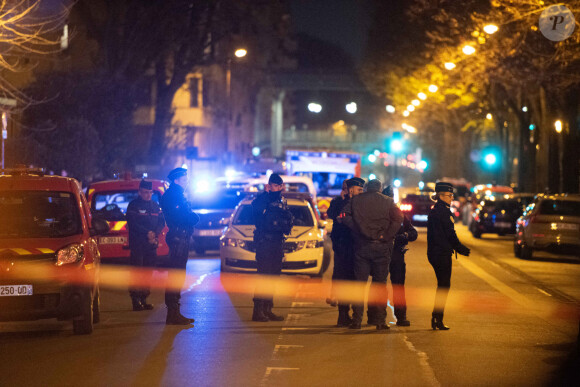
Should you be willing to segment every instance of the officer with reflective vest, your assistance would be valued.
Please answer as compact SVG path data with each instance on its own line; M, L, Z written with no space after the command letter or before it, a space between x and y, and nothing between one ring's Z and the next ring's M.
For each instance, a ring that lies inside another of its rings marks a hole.
M166 325L188 325L194 322L194 318L186 318L181 314L180 307L181 290L185 280L186 268L189 252L189 242L195 226L199 220L199 216L193 212L185 196L185 191L188 181L187 170L183 168L174 168L167 177L171 184L161 199L161 205L169 229L166 238L170 253L168 282L165 293L165 300L168 310L166 320Z
M257 272L262 275L279 276L281 272L284 253L284 246L285 236L290 234L293 224L293 217L282 199L281 195L284 188L284 183L280 175L274 173L270 177L265 191L257 196L252 203L253 217L255 222L254 243L256 252ZM283 321L284 317L272 313L274 289L259 281L255 290L252 320L261 322L274 321Z
M334 306L338 305L338 314L337 327L348 327L352 322L350 315L350 303L335 299L336 294L342 293L339 288L334 283L338 281L350 281L354 280L354 243L351 230L345 225L339 222L338 219L351 198L363 192L365 181L359 177L355 177L344 181L343 188L340 196L333 198L327 211L328 217L333 220L333 227L330 235L334 254L334 263L332 279L332 295L326 302Z
M431 322L432 329L448 330L450 328L443 323L443 318L446 301L450 286L450 282L452 267L452 259L453 251L465 256L469 256L471 250L460 242L454 229L454 221L451 213L450 206L454 196L454 188L452 184L445 182L437 182L435 189L436 193L432 199L437 201L433 207L428 216L427 236L428 248L427 252L428 260L435 272L437 280L437 288L434 307Z
M130 259L130 265L139 268L153 268L156 264L156 253L158 245L158 237L165 226L165 222L163 214L158 204L152 200L153 189L152 188L152 182L143 180L139 183L138 197L130 202L127 208L126 216L129 235ZM150 287L148 283L151 280L152 270L143 271L143 275L133 276L140 283L129 286L129 291L132 301L133 311L149 310L153 309L153 305L145 301L150 294Z
M404 284L405 284L406 271L405 254L408 249L408 243L416 240L418 236L417 231L403 212L403 224L395 236L393 252L389 268L390 276L393 287L393 293L394 313L397 320L396 326L410 326L410 322L407 318L406 312L407 310ZM383 194L394 199L394 188L390 185L383 190Z

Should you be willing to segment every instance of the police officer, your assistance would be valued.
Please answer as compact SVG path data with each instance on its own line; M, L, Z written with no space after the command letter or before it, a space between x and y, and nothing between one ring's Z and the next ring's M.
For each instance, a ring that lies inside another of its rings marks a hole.
M265 192L259 194L252 203L254 221L255 219L254 243L256 250L257 273L263 275L280 275L282 269L284 237L291 232L292 224L292 215L284 206L281 195L285 185L280 175L274 173L270 176ZM261 322L274 321L283 321L284 317L272 313L273 303L273 289L270 289L259 283L255 290L252 320Z
M334 254L334 265L332 278L333 282L333 293L327 302L333 306L336 306L336 300L334 299L335 281L350 281L354 280L354 249L353 240L350 229L345 225L339 222L338 219L351 198L363 192L365 181L359 177L355 177L344 181L341 195L332 199L327 212L328 217L333 220L333 227L330 235ZM338 314L337 327L348 327L352 322L350 315L350 304L339 300L338 305Z
M180 311L181 288L185 280L186 267L189 253L189 242L195 225L199 221L199 217L192 211L184 193L188 183L187 170L183 168L174 168L167 177L171 184L161 199L161 204L169 230L166 236L166 240L170 250L170 256L168 282L165 293L165 302L168 309L166 320L166 325L188 325L194 322L194 319L184 317Z
M139 185L138 197L130 202L127 208L126 218L129 235L130 257L130 265L134 267L153 268L156 263L156 252L158 244L158 237L165 225L164 217L158 204L152 200L152 182L142 180ZM150 286L141 284L141 286L130 286L129 291L132 301L133 311L152 310L154 305L147 303L146 299L150 294ZM144 282L151 279L152 271L147 271L147 277L140 276L140 281Z
M408 249L407 244L416 240L418 236L417 230L413 226L408 218L403 213L403 224L395 236L393 252L389 268L391 281L393 288L393 293L394 313L397 320L396 325L401 326L410 326L410 322L407 318L406 313L407 308L406 303L405 291L404 287L406 274L405 254ZM383 194L394 199L394 188L390 185L383 190Z
M436 202L428 216L428 225L427 233L428 249L427 253L429 262L435 271L437 282L437 289L431 323L432 329L448 330L450 328L443 323L444 309L450 286L450 282L452 267L452 255L454 250L458 253L465 256L469 256L470 250L459 241L454 228L454 221L450 210L450 206L454 196L453 192L454 188L452 184L445 182L437 182L435 189L436 193L433 198Z
M352 230L355 244L355 259L354 274L357 281L366 282L370 274L372 281L374 297L368 297L376 301L369 305L369 324L376 325L377 330L390 329L386 323L387 290L386 284L393 246L393 240L395 235L400 228L403 218L402 214L392 199L382 194L381 189L382 183L375 179L368 182L366 192L352 198L346 207L342 221ZM364 310L364 294L359 294L358 303L353 305L353 321L349 328L353 329L360 329Z

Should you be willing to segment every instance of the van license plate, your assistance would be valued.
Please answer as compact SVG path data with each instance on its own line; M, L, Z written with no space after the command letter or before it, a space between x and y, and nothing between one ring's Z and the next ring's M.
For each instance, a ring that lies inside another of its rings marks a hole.
M102 244L124 244L126 240L126 238L124 237L101 237L99 241L101 245Z
M495 222L495 227L500 228L509 228L511 227L511 223L507 222Z
M222 229L212 229L208 230L199 230L199 236L221 236L222 232Z
M33 294L33 285L0 285L0 296L28 296Z

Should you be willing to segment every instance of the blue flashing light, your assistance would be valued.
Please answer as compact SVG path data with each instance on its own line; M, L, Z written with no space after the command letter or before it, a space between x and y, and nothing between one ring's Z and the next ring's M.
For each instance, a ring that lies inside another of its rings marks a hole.
M381 153L380 150L376 149L375 149L373 153L376 157L379 157Z
M396 179L393 181L393 185L398 188L400 187L402 183L400 179L396 178L398 179Z
M370 174L369 175L369 180L373 180L376 179L376 175L372 173Z
M422 190L424 189L425 185L426 184L422 181L420 181L418 185L419 189Z
M369 162L374 163L376 160L377 158L378 157L373 154L369 154L368 157Z
M195 182L195 193L201 194L205 194L211 191L212 186L210 180L206 179L200 179Z
M252 154L254 157L258 157L260 155L261 151L260 147L255 146L255 147L252 148Z
M485 155L484 159L487 164L491 166L495 164L497 162L497 158L495 154L491 153Z
M534 124L530 124L529 126L529 130L532 131L535 129L535 125Z
M402 151L403 149L403 145L401 140L397 139L393 139L391 142L390 147L392 152L394 153L398 153Z
M428 162L425 160L421 160L417 165L417 166L419 169L424 170L428 168Z

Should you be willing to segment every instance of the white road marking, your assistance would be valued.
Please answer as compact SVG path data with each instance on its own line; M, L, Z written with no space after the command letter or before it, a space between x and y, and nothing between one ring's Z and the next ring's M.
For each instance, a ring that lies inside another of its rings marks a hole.
M210 273L207 273L202 275L186 290L182 292L184 293L189 292L193 290L194 287L201 285L206 278Z
M441 385L436 378L434 372L429 363L427 353L417 350L414 346L408 339L407 335L403 335L403 340L410 351L414 352L418 356L420 365L422 370L423 376L428 385L435 387L439 387Z
M282 327L282 331L291 331L306 330L310 328L305 327Z
M311 302L298 302L294 301L291 306L292 308L298 306L296 307L312 305L315 303Z

